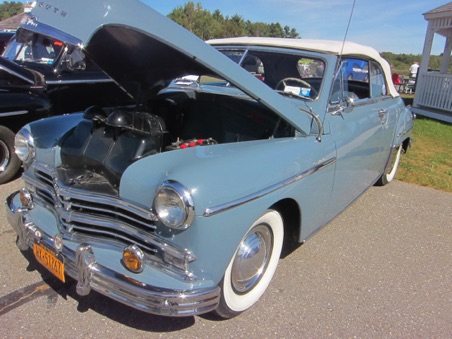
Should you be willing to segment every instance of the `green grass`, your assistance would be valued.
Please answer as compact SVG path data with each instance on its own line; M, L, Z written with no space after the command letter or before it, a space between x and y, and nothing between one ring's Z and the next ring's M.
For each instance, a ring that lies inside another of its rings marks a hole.
M402 159L396 178L401 181L429 187L436 189L452 192L452 157L451 153L452 147L452 125L434 120L418 116L414 125L412 146ZM413 100L409 96L406 101Z

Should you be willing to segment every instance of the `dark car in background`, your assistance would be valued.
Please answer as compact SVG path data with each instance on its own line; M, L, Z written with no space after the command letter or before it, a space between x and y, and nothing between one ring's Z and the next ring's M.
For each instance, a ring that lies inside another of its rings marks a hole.
M45 93L46 87L44 77L39 73L26 68L4 58L0 57L0 183L3 183L11 179L16 173L20 166L20 162L14 151L14 140L15 134L25 123L45 117L50 115L51 107L51 101Z
M34 31L35 27L30 19L19 28L7 46L0 61L0 184L9 181L16 174L20 167L20 162L14 152L14 134L26 123L45 117L79 111L93 105L108 106L128 103L130 99L115 83L88 58L76 44L63 43L59 40Z
M2 31L4 32L0 32L0 54L3 53L3 52L8 44L8 43L14 34L14 32L8 31Z

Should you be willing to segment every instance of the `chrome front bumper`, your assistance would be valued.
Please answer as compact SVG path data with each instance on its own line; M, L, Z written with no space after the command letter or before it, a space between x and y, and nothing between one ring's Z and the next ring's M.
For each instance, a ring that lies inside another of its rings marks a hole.
M130 276L115 271L99 263L96 259L92 246L82 243L74 250L64 246L58 254L65 266L65 274L71 277L77 281L77 294L82 295L88 295L92 289L124 304L148 313L166 316L188 316L205 313L213 310L217 307L220 296L220 290L218 286L212 288L175 290L152 286L137 280ZM54 249L54 239L31 222L27 216L28 210L15 204L14 199L16 192L6 198L7 219L18 235L17 246L23 251L33 247L33 243L39 243L50 249Z

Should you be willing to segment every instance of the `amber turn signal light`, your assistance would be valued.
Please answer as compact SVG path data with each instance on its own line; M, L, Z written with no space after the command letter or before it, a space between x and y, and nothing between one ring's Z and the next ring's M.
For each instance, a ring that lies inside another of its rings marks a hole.
M21 202L23 208L32 209L33 207L33 203L31 194L26 188L22 188L19 193L20 202Z
M144 262L144 254L143 252L138 246L134 245L130 245L125 248L122 255L123 263L126 268L132 272L137 273L141 272L143 270Z

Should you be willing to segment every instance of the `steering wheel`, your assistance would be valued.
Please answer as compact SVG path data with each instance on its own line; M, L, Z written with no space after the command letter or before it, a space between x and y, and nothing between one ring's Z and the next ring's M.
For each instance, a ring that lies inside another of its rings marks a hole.
M318 93L315 89L311 87L311 85L307 82L301 79L297 78L288 77L283 79L279 81L275 87L275 90L280 91L284 91L284 88L288 86L287 82L295 82L302 85L302 87L306 87L311 89L311 91L309 97L317 97ZM296 94L292 94L303 98L307 98L304 96L298 95ZM285 85L283 89L280 89L281 85Z

